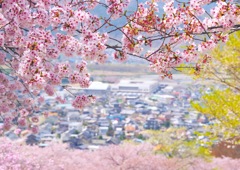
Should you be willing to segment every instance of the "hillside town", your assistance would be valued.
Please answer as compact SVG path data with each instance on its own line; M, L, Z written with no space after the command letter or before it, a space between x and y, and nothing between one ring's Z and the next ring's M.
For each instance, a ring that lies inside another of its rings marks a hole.
M66 81L63 85L68 86L68 90L63 88L59 90L58 94L66 99L66 103L62 104L57 103L54 97L45 96L45 104L42 105L38 115L42 118L42 122L39 127L39 133L35 135L33 134L26 134L24 138L18 136L11 131L5 135L12 139L24 139L27 144L33 145L35 144L44 147L48 146L49 142L56 141L67 142L71 147L79 149L96 149L102 146L110 144L119 144L126 139L142 144L147 137L143 132L146 130L163 130L172 127L186 127L185 135L190 140L194 135L194 131L203 131L203 125L211 122L204 116L190 108L190 101L197 100L201 97L199 89L204 87L198 83L193 84L191 78L176 73L174 80L159 80L160 77L149 75L133 78L123 78L118 81L109 83L107 82L92 81L89 88L83 89L76 85L69 85ZM81 110L75 110L70 103L73 97L69 91L78 94L82 93L97 96L96 103Z

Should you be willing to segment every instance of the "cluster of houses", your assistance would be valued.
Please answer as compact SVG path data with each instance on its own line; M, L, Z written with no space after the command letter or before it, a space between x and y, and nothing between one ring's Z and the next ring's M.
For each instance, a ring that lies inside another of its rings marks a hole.
M145 78L124 79L114 84L110 84L99 82L93 82L88 89L82 89L75 85L68 89L75 93L82 93L96 95L97 99L96 103L87 107L82 110L76 110L72 107L70 102L63 104L57 104L53 98L46 96L46 103L41 108L41 112L49 112L48 116L42 125L41 123L39 133L36 135L31 134L26 137L26 143L31 145L36 144L42 147L48 146L49 142L58 141L69 143L70 147L81 149L96 149L102 146L112 144L120 144L123 140L128 139L133 141L143 143L145 138L142 132L146 130L156 130L165 129L171 127L186 127L190 139L195 130L203 131L203 124L208 124L209 120L201 114L191 109L190 100L198 100L201 96L199 92L201 85L193 85L189 79L179 79L178 82L162 81L149 77ZM73 98L65 89L59 89L59 93L69 101Z

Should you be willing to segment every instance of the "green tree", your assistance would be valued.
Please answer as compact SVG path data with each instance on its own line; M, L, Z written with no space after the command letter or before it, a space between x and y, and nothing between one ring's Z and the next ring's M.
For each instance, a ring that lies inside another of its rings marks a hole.
M107 135L108 136L114 136L114 130L112 126L112 125L111 121L110 124L108 128Z
M220 89L213 86L211 93L203 95L200 101L196 102L192 102L193 108L206 115L214 121L213 129L218 130L214 134L222 137L229 138L235 136L239 136L240 131L240 32L231 35L228 41L224 46L220 46L212 51L211 54L212 57L208 64L203 67L201 73L195 77L202 79L208 79L213 85L218 84L225 85Z
M209 139L206 141L198 141L197 145L198 144L203 145L210 148L215 144L221 141L226 141L237 144L235 139L240 136L240 30L230 36L228 41L224 45L220 45L216 48L209 52L211 57L209 59L208 54L203 54L200 58L198 63L205 63L198 65L198 71L195 66L186 66L186 65L178 69L181 71L193 76L194 78L199 80L206 85L211 88L211 92L206 93L205 94L203 90L203 95L199 101L192 101L192 107L196 110L206 115L210 119L210 124L204 128L206 128L204 133L196 133L200 136L204 136Z
M145 140L145 137L141 134L139 134L135 137L142 140Z
M120 140L125 140L126 138L124 131L123 133L120 137Z
M76 130L72 133L75 134L76 134L76 135L80 133L78 130Z
M188 129L182 128L172 128L172 127L162 131L163 130L155 131L150 130L146 132L149 137L148 142L149 142L155 146L154 149L155 153L160 154L162 154L169 158L174 157L184 158L199 157L207 158L210 154L208 148L198 144L195 139L189 139L186 133Z

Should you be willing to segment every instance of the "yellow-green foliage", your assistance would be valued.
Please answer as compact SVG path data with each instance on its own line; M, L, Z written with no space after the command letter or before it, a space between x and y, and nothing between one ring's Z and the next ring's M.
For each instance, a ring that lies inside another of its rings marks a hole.
M149 140L147 141L149 142L155 146L153 151L157 154L163 154L168 157L178 157L182 158L195 157L200 157L207 158L210 154L208 148L200 144L200 142L196 142L197 139L188 140L186 133L187 132L185 128L171 128L163 130L155 131L150 130L146 132L149 136Z
M210 118L216 118L225 126L234 127L238 127L240 124L240 94L237 94L228 89L223 91L219 90L214 90L211 94L207 94L202 97L202 99L204 103L205 104L201 106L199 103L193 102L192 105L193 107L202 113L209 115Z
M192 106L197 110L202 113L207 115L210 118L216 119L215 123L216 125L215 126L223 128L225 132L224 131L225 135L223 136L228 136L231 134L239 134L240 122L240 94L233 91L228 88L229 89L223 90L215 90L211 93L209 94L205 94L202 98L201 102L192 102Z
M240 135L240 31L234 34L230 35L228 42L224 46L220 46L211 52L211 59L209 63L202 66L202 70L197 78L212 80L210 84L214 85L217 84L223 84L226 88L222 90L212 88L214 90L209 94L203 95L200 102L192 102L192 106L198 111L206 115L211 119L214 120L215 124L211 126L210 131L216 136L227 138Z
M207 65L203 68L203 72L201 74L202 77L208 78L220 82L225 85L235 90L236 90L240 91L240 39L240 31L234 34L230 35L228 41L223 47L219 46L219 47L214 49L211 54L212 58L210 61L209 65Z
M200 71L197 75L196 73L195 64L185 65L187 64L182 64L178 66L177 70L192 76L196 79L208 79L225 85L236 90L240 91L240 31L230 35L228 40L226 44L222 45L219 45L219 46L208 53L211 57L209 60L208 58L206 63L203 63L203 62L205 58L205 54L200 54L200 58L198 63L200 66Z

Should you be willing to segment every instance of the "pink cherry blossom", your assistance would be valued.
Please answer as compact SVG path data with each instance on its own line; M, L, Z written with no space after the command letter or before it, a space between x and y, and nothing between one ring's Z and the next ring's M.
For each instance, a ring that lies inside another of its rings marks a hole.
M152 146L144 144L139 145L127 144L112 146L101 147L101 148L95 151L86 151L69 149L65 144L50 143L48 147L44 148L41 148L37 146L30 146L23 144L15 143L3 137L0 142L0 169L6 170L7 169L31 169L42 170L52 169L50 170L67 169L96 170L101 169L105 170L120 169L135 169L142 170L149 169L164 170L166 169L173 170L181 168L192 170L207 170L218 169L231 170L236 169L239 165L239 159L232 159L227 157L221 158L213 158L209 160L198 158L187 158L183 159L174 157L170 159L158 154L154 154L152 151Z
M53 86L52 86L48 84L48 85L45 86L45 91L49 96L53 96L54 94L54 90Z
M151 70L165 77L172 77L171 69L183 63L194 63L197 67L207 62L200 61L198 56L200 52L205 54L220 43L225 43L228 38L228 34L239 30L240 16L240 7L233 1L191 0L185 3L172 0L149 0L137 3L129 0L109 0L101 1L97 0L83 1L29 0L5 0L1 2L0 20L0 113L4 118L17 111L22 118L29 118L39 109L38 104L43 102L41 95L55 96L57 101L61 103L66 102L57 96L57 89L61 88L62 79L66 79L72 84L78 84L83 88L90 87L90 75L87 68L87 63L94 62L103 63L112 58L124 63L130 57L136 57L147 61ZM70 92L75 98L72 102L73 107L81 109L95 100L87 95L77 96ZM12 121L5 125L7 130L11 126L16 127ZM10 74L6 73L5 68L10 69ZM184 46L181 50L178 46ZM26 122L26 126L30 125Z
M14 132L17 136L18 135L21 133L21 129L15 129Z
M39 121L39 120L38 116L33 116L32 118L31 116L31 121L34 123L38 123Z

